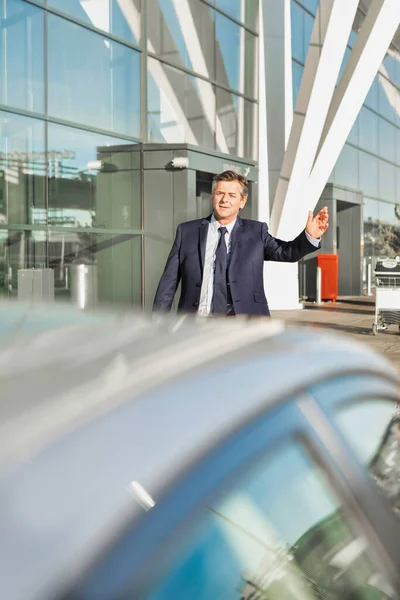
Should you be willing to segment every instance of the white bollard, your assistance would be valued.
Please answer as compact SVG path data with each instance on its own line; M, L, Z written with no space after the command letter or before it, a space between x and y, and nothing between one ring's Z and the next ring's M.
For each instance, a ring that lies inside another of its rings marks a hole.
M367 296L372 296L372 265L370 262L367 266Z
M319 267L317 267L317 271L316 290L316 303L318 304L322 304L322 269Z

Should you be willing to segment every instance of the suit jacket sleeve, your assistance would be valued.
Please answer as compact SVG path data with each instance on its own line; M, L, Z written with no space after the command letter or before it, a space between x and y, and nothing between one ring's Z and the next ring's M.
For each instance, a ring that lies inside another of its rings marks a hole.
M174 242L172 248L168 257L166 265L158 286L153 306L153 309L167 310L171 309L175 293L181 278L179 255L181 243L181 227L178 226Z
M315 247L307 238L304 230L293 240L288 242L275 238L269 234L267 225L263 222L261 235L262 237L264 248L264 260L287 262L296 262L308 254L316 251L321 246Z

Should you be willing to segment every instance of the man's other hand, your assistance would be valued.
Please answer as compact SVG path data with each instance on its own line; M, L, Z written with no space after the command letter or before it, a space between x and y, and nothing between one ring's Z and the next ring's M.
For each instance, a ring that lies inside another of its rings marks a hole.
M315 217L313 216L313 212L309 210L306 226L306 232L312 237L318 239L325 233L329 226L328 220L329 218L328 211L328 207L323 207Z

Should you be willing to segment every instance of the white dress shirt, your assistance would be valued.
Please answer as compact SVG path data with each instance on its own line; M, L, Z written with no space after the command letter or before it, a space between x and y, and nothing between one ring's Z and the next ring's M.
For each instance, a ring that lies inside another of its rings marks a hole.
M203 275L198 312L198 316L208 316L211 312L214 287L215 269L215 256L220 234L217 229L222 226L215 218L212 214L208 229L205 253ZM236 223L236 219L224 227L228 230L225 235L225 241L227 249L227 263L229 266L229 262L231 247L231 233ZM318 247L319 241L305 232L307 238L314 246Z

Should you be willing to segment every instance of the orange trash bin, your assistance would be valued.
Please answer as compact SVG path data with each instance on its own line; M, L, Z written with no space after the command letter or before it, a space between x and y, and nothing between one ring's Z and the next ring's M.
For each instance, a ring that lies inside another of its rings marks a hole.
M330 300L335 302L338 296L338 254L319 254L317 257L317 264L321 269L321 277L322 281L321 290L321 300Z

